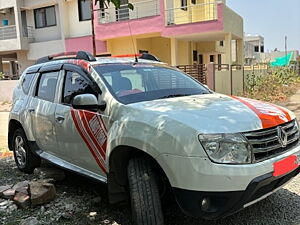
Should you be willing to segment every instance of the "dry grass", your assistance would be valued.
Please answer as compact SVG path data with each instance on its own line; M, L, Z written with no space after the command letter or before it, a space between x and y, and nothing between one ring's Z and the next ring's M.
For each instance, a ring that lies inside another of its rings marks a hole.
M248 77L246 86L246 90L243 96L246 97L260 100L275 103L279 103L286 102L290 96L294 94L300 87L300 76L293 71L286 68L281 68L273 71L271 74L264 76Z

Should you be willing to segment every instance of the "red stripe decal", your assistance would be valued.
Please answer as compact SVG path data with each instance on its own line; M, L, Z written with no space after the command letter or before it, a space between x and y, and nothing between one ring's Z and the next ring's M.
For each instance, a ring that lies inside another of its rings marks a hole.
M87 127L83 127L83 119L81 115L84 115L80 113L84 113L86 112L81 112L78 110L76 110L72 109L71 112L72 117L76 128L82 138L93 156L97 163L100 168L105 172L106 172L105 161L105 155L99 154L99 151L96 146L94 141L91 137L92 135L86 131L91 128L88 126L88 129L86 129ZM104 147L105 146L104 150L105 148L106 150L106 139L104 145L101 147ZM92 113L90 114L94 114L96 113Z
M90 122L88 122L88 120L84 111L80 111L80 117L83 124L83 125L96 148L103 158L105 159L105 151L102 147L103 144L104 146L106 139L104 135L103 134L103 138L104 140L102 144L100 144L96 137L98 136L99 131L96 131L101 129L99 129L100 124L93 125L95 119L94 119L95 117L91 118L93 119L89 119ZM90 125L91 123L93 127L96 127L93 129L98 129L95 131L93 132L91 129Z
M289 113L285 110L284 109L270 103L266 103L261 101L250 99L240 97L232 96L231 97L239 101L244 104L248 107L254 112L255 112L260 119L262 123L262 126L264 129L280 125L280 124L285 123L291 121L291 117Z
M299 166L297 162L297 156L293 155L292 155L280 161L274 163L273 165L274 169L273 176L280 176L292 171L297 168Z

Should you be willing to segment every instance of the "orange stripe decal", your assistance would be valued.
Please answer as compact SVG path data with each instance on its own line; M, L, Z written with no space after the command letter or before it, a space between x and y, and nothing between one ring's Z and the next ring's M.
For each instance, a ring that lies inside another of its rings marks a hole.
M240 97L232 96L231 97L239 101L244 104L252 110L260 119L262 123L262 126L264 129L277 126L284 123L291 121L291 117L289 113L285 110L273 104L251 99L244 98Z

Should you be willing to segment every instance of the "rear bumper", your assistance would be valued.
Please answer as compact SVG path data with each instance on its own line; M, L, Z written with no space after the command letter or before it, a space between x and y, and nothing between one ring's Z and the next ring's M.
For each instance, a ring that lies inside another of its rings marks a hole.
M199 217L207 219L216 219L225 217L234 213L268 196L292 179L294 177L300 173L300 167L291 172L282 176L278 177L273 177L271 173L266 174L258 177L252 180L249 184L245 191L219 192L208 192L194 191L186 190L178 188L173 188L174 193L177 201L180 207L183 211L187 215L195 217ZM205 198L207 203L202 207L202 203Z

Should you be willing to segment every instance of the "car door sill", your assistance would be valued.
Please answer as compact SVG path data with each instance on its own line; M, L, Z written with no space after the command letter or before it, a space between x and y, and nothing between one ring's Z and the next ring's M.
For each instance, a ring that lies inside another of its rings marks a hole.
M51 154L45 152L41 150L37 150L36 153L42 158L58 166L63 168L80 174L97 180L104 183L107 183L107 178L103 176L97 174L82 168L70 163L55 156Z

